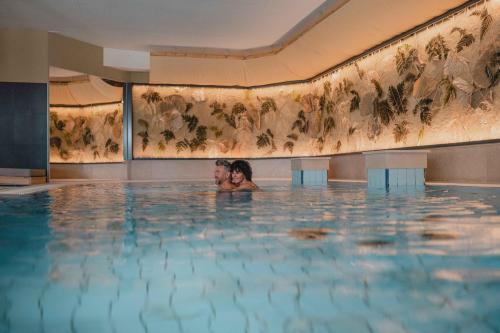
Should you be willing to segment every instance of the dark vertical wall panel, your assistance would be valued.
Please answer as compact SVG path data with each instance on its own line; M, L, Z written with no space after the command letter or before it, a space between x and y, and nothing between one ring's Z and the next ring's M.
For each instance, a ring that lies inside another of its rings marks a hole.
M47 84L41 83L0 83L0 168L16 168L47 169L48 163L48 135L47 130L48 108L48 97Z
M132 160L132 125L133 121L132 116L132 84L127 82L124 86L123 101L123 146L124 160Z

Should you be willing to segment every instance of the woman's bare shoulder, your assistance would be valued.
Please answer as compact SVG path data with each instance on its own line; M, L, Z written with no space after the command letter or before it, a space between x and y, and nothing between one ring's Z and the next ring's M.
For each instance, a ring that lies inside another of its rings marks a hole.
M247 181L241 184L236 188L233 190L255 190L259 189L257 185L251 181Z

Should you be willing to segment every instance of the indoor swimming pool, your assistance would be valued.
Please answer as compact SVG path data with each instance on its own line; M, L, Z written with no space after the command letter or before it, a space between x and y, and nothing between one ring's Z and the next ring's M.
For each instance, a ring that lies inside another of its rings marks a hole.
M262 192L217 193L211 183L116 183L72 185L28 196L0 197L0 332L368 332L500 332L500 189L434 186L404 191L367 190L366 184L332 183L324 187L292 187L288 182L260 183Z

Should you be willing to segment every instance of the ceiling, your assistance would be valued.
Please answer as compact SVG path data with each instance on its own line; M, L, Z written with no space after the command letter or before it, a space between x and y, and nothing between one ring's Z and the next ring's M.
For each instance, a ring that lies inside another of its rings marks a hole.
M273 83L308 79L397 35L415 27L460 5L474 3L480 0L252 0L6 0L0 0L0 28L32 28L44 30L106 48L143 51L151 62L147 79L152 83L254 86ZM86 65L74 66L75 61L67 61L62 65L58 63L52 65L105 77L108 73L101 70L89 71ZM97 57L98 65L119 68ZM51 77L72 75L55 75L51 72ZM65 57L73 57L69 52Z
M322 0L167 0L66 0L0 0L0 28L32 28L54 32L99 46L113 48L149 51L152 47L180 47L244 49L266 46L274 43L326 1ZM337 0L329 0L326 2L337 2Z
M350 0L316 24L279 52L268 55L248 59L177 56L169 56L152 54L149 78L150 83L159 83L240 86L254 86L299 80L306 80L371 48L465 3L470 3L463 0Z

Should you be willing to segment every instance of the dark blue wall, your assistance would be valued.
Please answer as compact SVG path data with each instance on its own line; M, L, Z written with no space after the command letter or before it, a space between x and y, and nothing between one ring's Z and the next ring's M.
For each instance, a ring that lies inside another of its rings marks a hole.
M16 168L47 169L48 153L47 125L48 113L48 89L47 84L39 83L0 83L0 168Z

